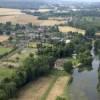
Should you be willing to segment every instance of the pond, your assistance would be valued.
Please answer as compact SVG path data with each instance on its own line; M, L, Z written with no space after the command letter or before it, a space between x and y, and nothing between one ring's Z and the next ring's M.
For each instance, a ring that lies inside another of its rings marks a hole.
M98 57L94 55L94 46L91 51L91 53L93 57L92 67L89 68L91 69L80 71L79 69L75 69L73 73L73 80L71 84L70 85L69 96L70 94L70 100L100 100L100 91L99 93L97 89L98 81L98 70L100 62Z

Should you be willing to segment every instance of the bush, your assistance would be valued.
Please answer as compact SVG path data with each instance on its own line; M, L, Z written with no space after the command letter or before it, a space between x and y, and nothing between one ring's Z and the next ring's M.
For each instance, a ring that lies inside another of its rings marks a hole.
M67 100L63 97L57 96L56 100Z

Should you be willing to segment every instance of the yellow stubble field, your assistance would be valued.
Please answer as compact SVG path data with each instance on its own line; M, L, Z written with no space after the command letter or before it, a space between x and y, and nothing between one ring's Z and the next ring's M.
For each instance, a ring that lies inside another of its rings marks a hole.
M59 26L59 31L64 33L71 32L69 31L81 33L84 35L85 34L85 30L80 29L68 26Z
M34 25L46 26L50 26L62 24L65 22L63 21L59 21L51 19L45 20L38 20L38 17L36 16L26 14L21 12L21 10L17 9L12 9L4 8L0 8L0 23L5 23L10 21L11 22L14 24L19 23L19 24L23 24L32 23Z

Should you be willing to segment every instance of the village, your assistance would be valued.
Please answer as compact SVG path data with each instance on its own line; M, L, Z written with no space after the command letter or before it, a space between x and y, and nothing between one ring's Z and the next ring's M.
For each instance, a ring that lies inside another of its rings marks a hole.
M90 76L96 67L93 66L97 66L95 73L99 73L93 76L97 77L93 80L96 80L97 84L92 84L92 86L96 85L99 92L100 91L99 66L99 58L97 58L93 55L99 55L100 51L100 43L99 45L100 38L99 17L94 17L94 15L91 15L91 9L87 7L86 9L83 4L82 7L75 4L70 4L67 6L64 4L56 4L48 3L48 5L41 5L40 7L32 8L33 7L27 8L23 8L19 9L13 8L5 8L1 7L0 10L0 100L9 100L7 99L14 100L70 100L69 98L71 97L71 100L79 100L81 99L77 99L79 93L79 98L81 97L81 93L85 90L80 91L81 85L79 85L77 98L75 94L76 87L74 86L82 83L81 79L77 80L77 78L76 77L83 73L90 73ZM82 100L88 96L84 95ZM86 12L87 15L85 15L81 12ZM91 77L87 77L87 82ZM73 79L76 79L75 81L77 84L74 83ZM84 80L84 77L79 77L80 78ZM89 87L90 91L92 89ZM90 13L87 12L90 11ZM84 11L83 9L84 6Z

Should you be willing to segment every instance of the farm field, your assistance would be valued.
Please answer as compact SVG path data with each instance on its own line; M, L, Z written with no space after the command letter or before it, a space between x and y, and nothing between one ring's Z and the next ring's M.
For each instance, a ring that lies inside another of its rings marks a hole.
M46 100L56 100L57 96L61 96L63 93L65 85L67 85L67 84L69 81L69 77L65 76L62 76L58 78L51 90ZM60 91L59 92L59 90L60 90Z
M72 31L72 32L76 32L81 33L84 35L85 34L85 30L80 29L68 26L59 26L59 31L64 33Z
M36 54L34 53L36 53L36 49L30 48L31 49L26 48L19 53L17 53L10 57L10 60L16 60L16 58L19 58L19 60L21 63L24 59L28 57L30 53Z
M34 45L35 47L36 48L27 47L29 48L24 48L23 50L15 52L12 56L11 54L10 57L4 57L6 58L1 61L3 62L0 62L0 66L2 66L4 68L9 68L9 67L13 68L17 68L21 65L19 64L22 64L24 60L28 57L29 57L30 54L34 54L32 55L36 56L36 51L37 51L36 47L36 43L31 42L30 44ZM0 47L0 55L2 55L12 50L12 48Z
M39 12L43 13L51 11L51 9L38 9L38 13Z
M100 32L98 32L97 31L96 36L100 36Z
M47 76L48 77L43 77L34 82L34 81L30 83L23 88L21 90L18 94L16 98L12 99L13 100L28 100L26 99L31 100L56 100L57 95L58 96L63 96L61 95L66 96L62 94L64 94L64 91L67 86L70 79L70 78L67 74L66 76L60 75L58 75L62 73L58 72L57 74L56 70L55 73L53 72L55 74L51 75ZM60 88L60 92L59 90Z
M22 14L21 10L17 9L4 8L0 8L0 16L2 16L9 15L7 16L11 15L15 15Z
M38 80L34 82L32 82L23 88L19 93L17 98L13 100L34 100L32 99L37 100L42 100L40 99L45 92L45 91L48 87L51 82L52 82L53 78L54 77L43 77Z
M62 21L67 18L61 17L50 17L47 19L53 20L57 20L61 21L62 19Z
M57 25L62 24L64 24L64 21L60 21L51 19L47 20L38 20L38 17L36 16L29 15L21 12L21 10L17 9L19 10L15 9L12 9L0 8L0 15L1 13L0 19L0 23L5 23L10 21L14 24L19 23L19 24L23 24L32 23L34 25L49 26ZM47 9L40 9L40 11L44 10L42 11L47 11Z
M16 15L4 16L0 16L0 21L1 23L5 23L9 21L10 21L14 24L19 23L19 24L23 24L32 23L34 25L48 26L59 25L60 24L64 24L64 21L50 20L38 20L38 17L30 15L22 14L20 15Z
M0 47L0 55L2 55L11 51L12 49L12 48Z
M31 49L26 48L25 49L18 53L16 53L6 60L2 62L1 61L1 66L4 66L5 68L10 66L16 68L18 68L21 63L22 65L22 63L31 53L35 55L36 51L36 49L31 48L33 49L29 48Z
M1 35L0 36L0 42L1 42L5 41L9 39L9 36Z

